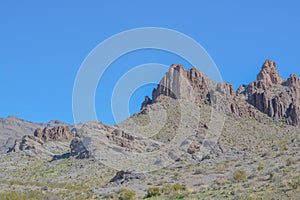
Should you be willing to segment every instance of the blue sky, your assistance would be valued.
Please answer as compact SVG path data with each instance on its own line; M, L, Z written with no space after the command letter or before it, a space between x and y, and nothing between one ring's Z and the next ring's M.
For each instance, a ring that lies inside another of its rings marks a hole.
M279 71L285 79L292 73L300 74L299 46L300 42L300 4L297 0L287 2L274 0L256 1L184 1L141 1L85 1L11 1L1 1L0 8L0 102L0 117L13 115L35 122L46 122L52 119L58 119L71 123L73 122L72 111L72 96L73 84L78 70L85 57L102 41L115 34L129 29L149 26L169 28L179 31L193 38L205 48L217 65L224 80L233 83L236 89L241 83L248 83L255 79L265 59L270 58L277 62ZM130 54L121 58L114 63L105 83L109 87L125 72L136 65L152 62L162 63L168 65L175 63L185 63L179 57L158 51L144 51ZM98 89L96 96L96 106L98 119L106 123L114 123L110 108L110 93ZM138 109L145 94L151 94L152 85L140 89L135 93L130 101L130 111L134 112Z

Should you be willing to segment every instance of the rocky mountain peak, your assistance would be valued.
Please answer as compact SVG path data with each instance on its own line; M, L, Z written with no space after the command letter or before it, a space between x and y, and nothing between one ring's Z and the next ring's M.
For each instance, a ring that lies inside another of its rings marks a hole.
M291 87L295 87L300 86L300 80L296 74L291 74L289 78L287 79L286 84L287 86Z
M285 81L279 74L277 71L276 63L270 60L266 60L262 67L261 72L257 75L257 80L242 88L245 88L238 91L238 94L244 94L247 102L254 106L255 108L273 118L284 120L289 124L294 125L300 125L300 114L299 110L300 105L299 101L300 87L300 81L297 75L291 74L289 78Z
M280 75L277 71L276 63L269 59L264 62L264 63L261 70L257 76L257 80L259 81L263 81L267 83L268 85L273 84L281 84L283 81L282 77Z
M180 63L171 65L169 70L164 76L160 82L157 88L153 90L152 95L152 99L154 103L158 96L163 95L171 97L175 99L187 99L193 101L202 101L202 102L206 100L209 93L210 88L213 82L207 77L200 72L197 68L193 68L186 70L184 68Z
M169 71L174 70L175 70L180 73L183 73L184 72L184 68L182 64L172 64L169 69Z
M146 97L142 105L142 109L145 108L149 104L154 103L161 94L176 99L186 99L200 104L204 103L209 104L227 113L232 113L244 117L253 117L260 121L261 118L259 112L266 114L271 117L276 119L285 120L287 124L296 125L300 125L300 105L299 101L300 89L300 80L296 74L291 74L289 78L285 80L278 74L276 63L269 59L264 62L261 71L257 74L257 79L248 85L242 85L235 93L233 86L229 83L215 83L206 76L197 68L193 68L186 70L184 68L181 64L175 64L171 65L169 71L164 75L157 88L152 91L152 100L148 97Z

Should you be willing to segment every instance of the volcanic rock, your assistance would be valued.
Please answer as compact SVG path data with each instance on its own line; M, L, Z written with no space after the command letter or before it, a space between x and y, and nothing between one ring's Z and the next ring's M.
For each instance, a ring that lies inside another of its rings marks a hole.
M28 135L24 135L21 140L16 140L14 146L7 152L16 152L25 150L36 149L38 145L39 146L40 146L44 144L44 141L43 141L39 138L32 136Z
M122 171L118 171L114 177L110 180L110 183L115 182L120 182L121 184L125 182L127 182L131 180L138 179L136 180L145 179L145 177L146 177L144 173L136 173L131 171L127 171L121 170Z
M300 104L299 102L300 86L300 81L296 74L292 74L285 82L281 77L277 71L275 62L267 59L262 67L261 72L257 76L257 80L251 83L245 87L240 87L238 93L241 95L245 95L246 101L255 107L255 108L271 117L282 120L285 120L287 124L296 125L300 124L299 108Z
M141 106L141 110L145 108L146 108L147 105L152 104L152 101L149 96L145 96L145 100L143 102Z
M163 95L171 97L175 99L187 99L193 101L199 102L204 101L209 102L209 92L212 88L213 82L199 71L198 69L194 68L185 71L181 64L173 64L165 75L160 82L157 88L152 91L152 98L154 102L158 97L158 96Z
M283 81L282 77L280 75L277 71L276 63L271 60L267 59L263 65L261 70L257 76L257 81L262 81L269 85L276 84L281 84Z
M260 122L264 121L264 117L258 113L259 111L266 114L271 117L285 121L287 124L296 125L300 125L300 97L300 81L296 74L292 74L286 81L278 74L276 63L271 60L266 60L257 76L257 80L247 85L241 85L236 93L231 83L215 83L204 75L197 69L193 68L185 71L181 64L175 64L171 65L169 70L161 80L157 88L153 90L152 95L153 103L157 100L160 95L164 95L176 99L184 99L195 103L200 106L204 103L210 105L216 109L225 113L231 113L244 118L254 118Z
M85 144L84 143L79 137L74 137L76 138L73 138L70 144L71 156L75 156L78 159L90 158L91 157L90 153L86 148Z
M43 140L44 141L50 141L48 140L56 141L69 140L74 137L75 137L76 132L75 131L71 131L69 127L67 126L57 126L50 129L47 127L46 126L43 130L39 128L35 130L34 135L35 136Z
M232 113L238 116L243 117L252 117L258 119L257 110L253 106L249 104L240 96L236 93L232 85L228 82L222 83L215 83L206 76L201 73L197 68L192 68L185 71L181 64L174 64L170 66L169 72L167 72L160 82L157 88L153 90L152 94L152 98L154 102L157 100L160 95L164 95L176 99L182 99L190 101L196 103L194 104L200 106L204 103L210 105L216 109L225 113Z

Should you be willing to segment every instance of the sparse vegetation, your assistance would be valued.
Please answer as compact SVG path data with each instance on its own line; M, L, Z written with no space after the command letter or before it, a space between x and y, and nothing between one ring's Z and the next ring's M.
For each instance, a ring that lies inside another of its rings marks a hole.
M119 200L134 200L136 199L136 195L135 191L130 190L126 189L121 189L119 192Z
M289 166L295 163L296 162L292 159L294 158L288 157L286 160L286 166Z
M296 190L296 189L300 188L300 175L296 177L291 180L290 185L292 188L292 189Z
M186 190L186 186L183 184L175 183L172 187L173 190L176 191L185 191Z
M43 196L41 192L33 191L25 192L11 191L9 192L0 194L0 199L3 200L25 200L29 199L34 200L38 200L42 199L42 195Z
M158 187L150 187L152 188L148 188L147 191L147 195L148 199L150 197L155 197L161 195L160 188Z
M259 165L257 168L258 171L261 171L265 168L264 167L263 165Z
M240 170L236 170L233 174L233 178L237 181L242 181L246 180L248 176L247 172L243 169L238 169Z

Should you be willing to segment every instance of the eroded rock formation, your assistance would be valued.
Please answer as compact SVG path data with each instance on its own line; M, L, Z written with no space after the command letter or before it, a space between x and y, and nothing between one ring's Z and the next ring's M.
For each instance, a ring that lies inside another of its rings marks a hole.
M44 144L44 141L39 138L29 135L24 135L21 140L16 140L14 146L7 152L16 152L25 150L36 149L36 147Z
M159 95L164 95L169 96L176 99L187 99L193 101L199 102L204 101L209 101L209 93L213 86L213 82L207 77L201 73L198 69L194 68L189 69L186 72L181 64L173 64L165 75L160 82L157 88L152 91L152 98L154 102Z
M296 74L291 74L287 80L283 80L277 71L276 63L270 60L266 60L263 65L261 70L257 76L257 80L251 83L243 89L239 89L239 94L245 95L247 102L257 108L257 109L271 117L282 120L285 120L287 124L296 125L300 125L300 112L299 108L300 104L299 100L300 88L300 81Z
M157 88L153 90L151 103L156 101L159 95L163 95L171 97L175 99L185 99L194 102L199 105L203 103L209 104L218 109L226 113L232 113L241 117L251 117L261 121L262 117L257 114L259 111L266 114L271 117L286 121L287 124L296 125L300 125L300 80L295 74L291 74L289 78L285 80L278 74L276 63L271 60L266 60L257 76L257 80L247 85L240 86L236 92L230 83L215 83L200 72L198 69L194 68L188 70L184 70L183 66L179 64L175 64L171 65L169 70L159 83ZM147 104L146 100L143 104L142 109L145 108Z
M75 137L76 132L75 131L71 131L69 127L67 126L57 126L50 129L47 127L46 126L43 130L39 128L35 130L34 135L35 136L43 140L44 141L50 141L48 140L56 141L69 140Z

